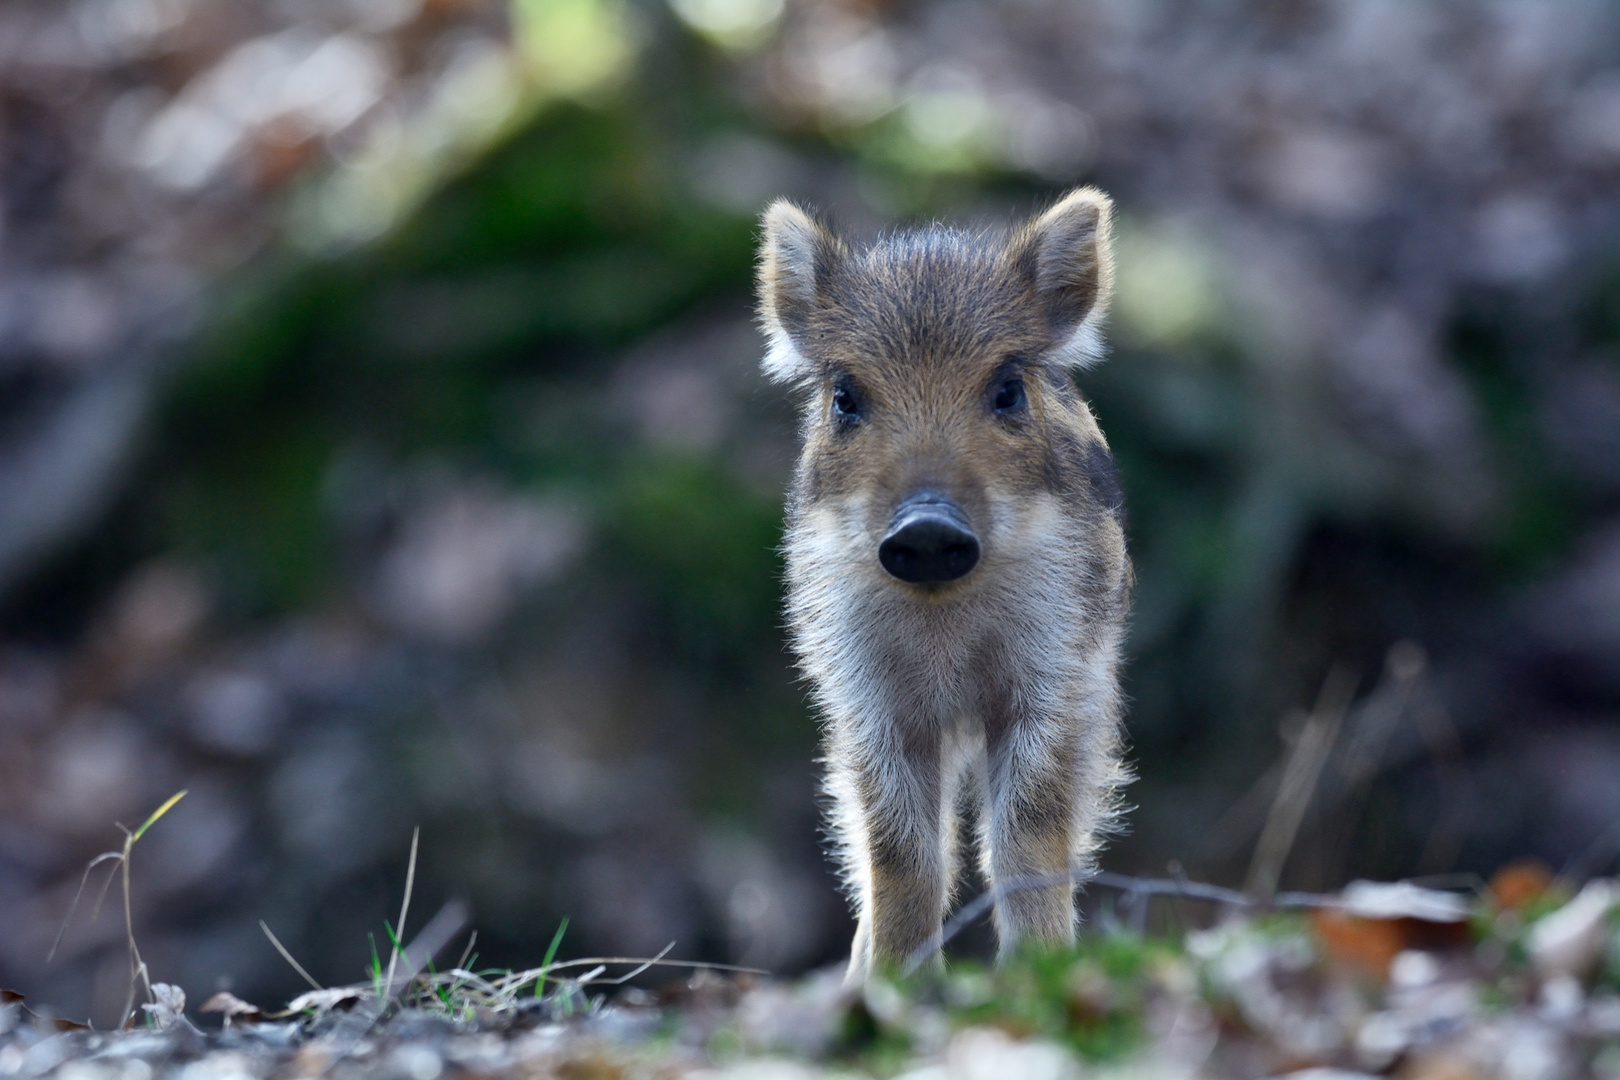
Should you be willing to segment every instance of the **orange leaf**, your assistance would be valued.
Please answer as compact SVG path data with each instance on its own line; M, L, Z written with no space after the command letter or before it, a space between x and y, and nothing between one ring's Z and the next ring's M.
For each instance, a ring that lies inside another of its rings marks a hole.
M1536 859L1525 859L1506 864L1491 877L1488 888L1491 896L1500 909L1520 911L1546 893L1553 881L1553 874L1547 866Z

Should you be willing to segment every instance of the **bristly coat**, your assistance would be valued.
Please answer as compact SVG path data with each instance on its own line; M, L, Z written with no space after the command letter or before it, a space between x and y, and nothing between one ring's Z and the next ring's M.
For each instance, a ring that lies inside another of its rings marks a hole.
M938 226L888 235L862 247L849 243L783 200L766 210L759 274L760 314L770 343L763 369L805 394L804 445L790 499L786 540L789 618L796 651L825 721L830 822L858 917L850 979L937 944L953 885L955 816L962 805L978 806L980 863L993 886L1091 869L1100 838L1113 826L1127 772L1121 760L1119 666L1131 585L1120 494L1107 442L1073 382L1072 371L1098 361L1112 278L1109 199L1091 187L1075 191L1009 236L991 238ZM1070 941L1074 932L1073 885L1057 884L1002 894L994 918L1004 953L1023 939Z

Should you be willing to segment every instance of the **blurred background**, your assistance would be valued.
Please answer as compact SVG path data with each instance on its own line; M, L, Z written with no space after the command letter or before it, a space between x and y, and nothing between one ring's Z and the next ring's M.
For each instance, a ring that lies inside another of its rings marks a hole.
M120 911L82 912L45 964L85 865L177 789L190 792L133 851L135 933L156 979L277 1004L301 985L258 930L262 918L322 982L355 981L399 901L412 827L422 827L414 922L452 896L472 903L482 964L532 966L566 915L564 953L677 954L796 971L837 959L851 932L817 833L815 725L782 644L777 538L794 451L794 404L759 378L749 284L757 212L774 195L799 197L858 234L913 219L1007 222L1082 180L1105 186L1122 208L1113 357L1082 378L1122 466L1140 585L1129 662L1132 829L1104 855L1110 870L1243 883L1292 745L1312 730L1331 747L1280 882L1327 889L1354 877L1484 873L1524 855L1582 876L1611 867L1620 838L1620 11L1597 0L1156 0L8 0L0 9L0 983L70 1015L116 1022L128 985Z

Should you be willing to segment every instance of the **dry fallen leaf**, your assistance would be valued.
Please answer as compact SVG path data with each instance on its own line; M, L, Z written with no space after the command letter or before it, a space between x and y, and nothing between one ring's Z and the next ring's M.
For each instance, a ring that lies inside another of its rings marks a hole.
M36 1024L57 1032L84 1031L92 1030L91 1025L47 1014L41 1015L28 1008L23 994L12 990L0 988L0 1005L16 1005L20 1012Z
M147 1013L152 1026L160 1032L185 1022L184 1011L186 998L183 990L177 986L161 982L152 984L151 990L154 1001L141 1007Z
M293 1000L288 1005L286 1013L291 1014L310 1009L325 1011L348 1008L362 999L363 990L353 987L336 987L306 992Z
M1507 864L1498 870L1489 881L1488 890L1497 907L1503 910L1521 911L1545 894L1553 883L1554 878L1551 871L1544 863L1534 859L1524 859Z
M1469 906L1463 898L1451 893L1421 887L1408 882L1383 883L1358 880L1347 885L1340 894L1344 911L1360 917L1375 919L1393 919L1406 918L1436 924L1465 923L1469 916Z
M1573 900L1536 922L1530 930L1528 945L1533 964L1544 979L1563 974L1579 979L1585 977L1601 958L1607 945L1609 912L1620 900L1620 882L1601 879L1589 882Z
M247 1002L226 991L219 991L198 1008L200 1013L221 1012L224 1016L224 1023L228 1027L234 1019L250 1023L256 1023L265 1020L265 1013L257 1006Z
M1357 880L1343 889L1340 906L1312 911L1310 924L1332 965L1385 982L1392 962L1398 954L1409 949L1437 951L1466 947L1469 942L1468 907L1459 896L1406 883L1376 883Z

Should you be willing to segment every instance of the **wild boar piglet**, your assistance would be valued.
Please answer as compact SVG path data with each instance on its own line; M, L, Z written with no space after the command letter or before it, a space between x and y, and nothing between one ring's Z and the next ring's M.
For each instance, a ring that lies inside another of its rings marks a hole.
M953 887L958 816L976 819L979 864L1000 895L994 918L1003 955L1023 940L1072 941L1075 922L1072 883L1010 889L1012 885L1088 872L1101 838L1115 822L1127 772L1121 760L1119 666L1131 585L1119 485L1105 437L1073 382L1074 371L1098 361L1112 278L1109 198L1085 187L1015 230L994 237L941 226L894 232L860 245L846 240L789 202L777 201L764 214L758 284L760 314L769 342L764 371L804 393L803 448L791 489L785 542L789 620L794 647L824 721L830 825L858 921L848 975L853 982L938 943Z

